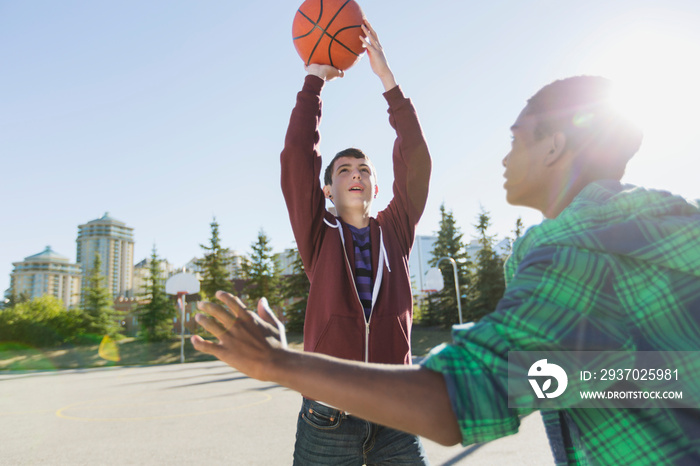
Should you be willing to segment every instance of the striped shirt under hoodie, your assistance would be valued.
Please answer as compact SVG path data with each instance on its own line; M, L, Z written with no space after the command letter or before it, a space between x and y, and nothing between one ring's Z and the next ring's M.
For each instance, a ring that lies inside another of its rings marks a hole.
M348 225L352 235L355 253L355 281L359 297L363 307L366 321L368 321L370 316L372 305L372 293L373 289L372 276L371 251L370 234L370 227L361 228L357 228L351 225Z

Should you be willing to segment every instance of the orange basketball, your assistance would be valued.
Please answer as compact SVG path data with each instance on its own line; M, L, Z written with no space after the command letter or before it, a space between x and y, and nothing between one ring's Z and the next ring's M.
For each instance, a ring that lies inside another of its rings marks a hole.
M305 0L296 12L292 26L293 42L298 53L306 65L314 63L330 65L341 70L346 70L357 62L364 50L360 36L364 36L361 27L364 17L361 7L353 0Z

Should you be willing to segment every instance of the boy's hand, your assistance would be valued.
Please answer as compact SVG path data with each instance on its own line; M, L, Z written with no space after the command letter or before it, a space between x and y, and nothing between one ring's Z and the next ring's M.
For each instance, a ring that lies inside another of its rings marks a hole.
M266 300L261 300L258 305L258 312L263 313L263 318L248 310L238 298L229 293L218 291L215 296L225 304L227 308L215 303L201 301L198 305L199 309L211 315L211 318L198 313L195 318L198 323L218 339L218 343L207 341L196 335L191 338L192 345L199 351L213 355L222 361L248 375L261 380L268 380L268 372L276 354L283 346L280 340L280 327L266 322L276 320L267 306Z
M306 73L317 76L321 78L325 81L330 81L338 77L342 78L345 72L334 67L329 65L314 64L305 65Z
M370 59L370 64L373 71L380 79L386 91L390 90L397 85L393 74L390 69L381 44L376 33L367 20L365 19L364 24L361 26L365 36L360 36L364 46L366 49Z

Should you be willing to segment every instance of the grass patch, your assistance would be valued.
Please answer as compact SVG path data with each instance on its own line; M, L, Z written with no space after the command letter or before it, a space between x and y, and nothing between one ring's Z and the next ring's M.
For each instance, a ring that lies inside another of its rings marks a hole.
M56 348L0 348L0 370L36 370L69 369L97 367L105 367L117 365L141 365L175 363L180 361L180 339L174 339L166 342L152 343L147 343L131 338L124 338L116 343L118 350L119 361L111 361L99 356L99 344L78 346L68 346ZM190 343L185 341L185 360L190 362L214 359L213 357L196 352Z
M426 327L414 325L412 331L412 351L414 356L425 356L433 348L443 343L448 343L452 341L451 333L451 329L447 329L440 327Z
M180 362L180 341L179 337L166 342L156 343L148 343L132 338L125 338L116 342L120 361L108 361L99 355L99 344L80 346L69 346L57 348L32 348L25 345L9 343L0 343L0 371L39 370L74 369L81 368L138 365L172 364ZM450 340L450 330L414 326L412 342L414 355L423 356L433 347ZM185 362L211 361L215 357L195 351L188 339L185 340ZM303 339L301 333L291 333L287 335L289 346L296 349L303 349Z

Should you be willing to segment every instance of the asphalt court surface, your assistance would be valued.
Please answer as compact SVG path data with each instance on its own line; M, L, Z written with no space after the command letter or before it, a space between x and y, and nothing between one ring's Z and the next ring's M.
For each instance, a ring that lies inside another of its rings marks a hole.
M164 464L291 465L297 414L301 403L300 395L280 386L251 379L220 362L211 362L143 367L118 367L95 369L18 373L0 372L0 464L25 465ZM524 419L519 433L484 445L444 447L428 440L424 443L431 465L482 465L505 464L538 465L553 464L540 416L536 413Z

